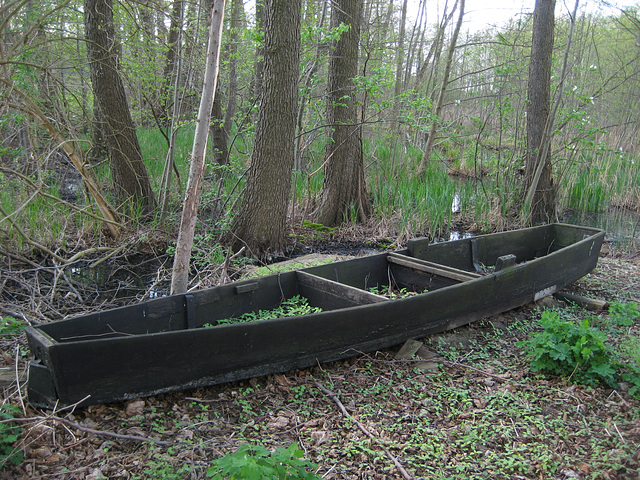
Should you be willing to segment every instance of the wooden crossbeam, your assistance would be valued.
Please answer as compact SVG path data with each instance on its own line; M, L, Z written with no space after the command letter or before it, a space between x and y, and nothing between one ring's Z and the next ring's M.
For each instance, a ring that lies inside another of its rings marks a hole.
M409 257L405 255L394 253L389 253L387 257L388 262L422 271L462 282L472 280L481 277L481 275L471 272L469 272L444 265L415 258Z

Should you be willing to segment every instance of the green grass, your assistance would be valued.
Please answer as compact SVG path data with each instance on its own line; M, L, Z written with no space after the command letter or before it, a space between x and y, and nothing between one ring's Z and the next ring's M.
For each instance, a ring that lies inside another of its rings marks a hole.
M625 207L638 210L640 206L640 160L630 155L617 152L606 152L593 156L584 154L577 162L570 165L560 184L560 199L564 207L581 211L599 211L604 210L609 206Z

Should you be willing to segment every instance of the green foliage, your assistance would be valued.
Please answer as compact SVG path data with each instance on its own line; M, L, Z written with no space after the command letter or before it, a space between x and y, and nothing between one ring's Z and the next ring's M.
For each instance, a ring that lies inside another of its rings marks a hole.
M13 446L20 436L22 431L15 423L10 421L15 418L20 411L17 407L8 404L0 405L0 420L4 421L0 425L0 469L7 461L15 465L19 465L23 460L23 451L15 450Z
M234 453L217 459L213 462L213 466L207 471L207 476L216 480L230 479L255 480L316 480L321 477L307 471L307 469L316 469L316 465L302 458L304 453L295 443L286 449L278 448L272 453L263 446L257 445L244 444Z
M24 328L24 324L18 320L11 317L0 317L0 336L9 335L13 335L21 333Z
M626 303L618 302L611 302L609 308L609 319L612 324L622 326L629 326L633 324L635 319L637 319L640 315L638 311L638 307L636 302L630 302Z
M627 370L620 374L623 381L630 383L630 387L628 393L633 396L640 398L640 332L635 334L626 336L621 343L618 349L618 354L622 362L625 362L623 366ZM635 313L637 319L637 309ZM626 325L625 321L622 325Z
M588 385L595 385L599 383L604 383L612 387L616 387L616 366L612 350L606 343L606 335L602 332L591 326L588 318L578 323L561 316L557 311L546 310L542 313L539 324L544 330L519 343L519 345L524 347L528 356L532 357L531 370L569 377L576 382Z
M391 299L399 299L406 298L417 295L425 292L418 292L410 291L405 288L402 288L398 290L389 289L387 286L377 286L375 287L370 287L369 290L372 293L385 296Z
M554 311L544 311L539 321L544 330L519 343L532 359L531 370L566 376L580 383L591 385L602 383L617 388L617 381L622 380L630 384L629 395L640 396L640 336L636 334L625 337L617 351L606 344L606 334L590 325L591 321L598 320L598 317L589 317L577 323ZM612 302L609 309L609 320L607 325L612 333L616 333L615 327L629 327L639 315L636 302Z
M256 312L248 312L238 317L223 319L217 321L217 325L241 323L265 320L277 318L304 315L321 312L322 308L310 306L307 299L299 294L284 301L276 308L269 310L260 310ZM203 326L210 326L208 323Z
M188 478L193 469L193 467L187 464L183 464L177 467L168 459L160 458L159 460L154 458L153 460L149 459L147 468L144 469L145 477L143 478L158 480L181 480ZM133 477L137 479L142 477Z
M306 219L303 223L303 227L308 228L310 228L318 232L329 233L334 232L339 227L329 227L322 224L317 223L313 223L307 220Z
M282 273L315 266L323 265L334 261L334 257L327 257L329 258L320 259L310 262L301 262L297 263L283 262L283 264L277 264L279 263L259 267L242 278L255 278L278 273Z

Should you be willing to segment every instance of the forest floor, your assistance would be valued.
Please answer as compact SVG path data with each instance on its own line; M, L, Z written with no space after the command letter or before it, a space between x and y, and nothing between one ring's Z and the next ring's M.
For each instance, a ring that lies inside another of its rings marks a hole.
M246 443L263 445L271 450L296 444L304 451L304 458L318 465L315 472L325 479L385 479L408 478L451 479L640 479L640 400L627 394L623 383L619 390L570 384L566 379L533 373L519 343L535 330L542 305L531 305L423 340L422 357L395 358L400 347L369 354L361 354L352 359L261 378L130 401L54 412L37 409L26 403L23 384L4 386L2 403L17 406L19 423L0 423L0 452L5 458L0 478L23 479L176 479L205 478L214 459L233 452ZM617 256L605 251L595 271L568 289L595 299L626 301L640 301L640 259L637 255ZM19 372L25 370L27 354L24 335L8 335L0 339L4 365ZM20 438L12 447L6 443L7 427L19 425ZM625 332L638 334L640 319ZM17 454L17 465L5 459L10 453ZM602 323L606 325L606 313L600 313ZM572 309L572 315L589 315ZM561 308L552 302L545 308Z

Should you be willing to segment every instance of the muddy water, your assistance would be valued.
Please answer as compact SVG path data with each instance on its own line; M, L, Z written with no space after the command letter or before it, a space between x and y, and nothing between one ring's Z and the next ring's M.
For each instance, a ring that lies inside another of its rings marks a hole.
M628 250L635 250L640 248L640 214L634 211L628 209L614 208L610 208L602 212L588 212L566 211L561 215L560 220L565 223L599 228L607 231L606 240L615 244L616 247Z

